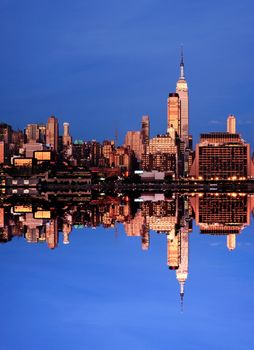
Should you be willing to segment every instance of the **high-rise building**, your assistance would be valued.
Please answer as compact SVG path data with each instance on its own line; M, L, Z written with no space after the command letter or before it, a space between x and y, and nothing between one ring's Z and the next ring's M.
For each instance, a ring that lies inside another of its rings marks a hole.
M58 120L56 117L52 116L48 118L48 120L46 128L46 144L56 151L58 150L58 139L59 131L58 124Z
M130 149L123 146L121 147L117 147L116 149L111 152L109 161L110 165L116 167L120 168L124 171L130 172L132 170L133 166L133 162L134 152Z
M174 228L167 236L167 264L169 268L169 269L176 270L179 268L180 262L180 254L181 256L180 247L180 235L178 231L177 234Z
M146 227L145 222L145 218L142 214L141 210L138 210L136 214L135 213L135 217L128 221L124 222L124 228L127 235L128 236L141 236L142 238L142 249L146 251L149 247L149 231Z
M9 125L5 123L0 123L0 141L4 141L4 143L9 144L11 143L12 139L12 127Z
M170 93L168 97L167 112L167 130L169 133L169 129L172 127L174 128L178 136L181 137L181 120L180 115L181 117L180 110L180 102L179 95L176 93Z
M147 144L149 140L150 136L150 126L149 117L148 115L144 115L143 117L142 115L142 121L141 132L141 136L143 144Z
M142 153L142 169L148 171L155 170L163 172L169 172L173 175L178 176L178 147L177 147L174 139L168 134L166 135L158 135L157 137L150 139L148 146L146 148L146 153Z
M90 159L90 165L93 166L99 166L102 155L102 147L100 143L95 140L92 140L90 146L90 153L89 157Z
M25 134L26 136L27 142L32 141L36 142L37 140L38 142L39 136L39 131L37 127L37 124L28 124L25 130Z
M228 234L227 237L227 248L231 251L235 249L236 247L236 234Z
M227 119L227 131L228 133L235 134L236 132L236 119L234 115L229 115Z
M250 225L250 212L253 205L251 197L246 194L226 193L206 193L204 194L200 194L190 198L191 205L195 213L196 224L200 227L200 233L214 235L227 235L227 246L230 251L236 248L236 235L240 234L245 227Z
M4 142L5 141L0 141L0 164L4 164L5 162L6 145Z
M56 248L56 247L58 243L58 224L57 219L52 219L46 223L46 240L49 248L52 249Z
M63 145L66 146L70 145L72 143L72 139L70 135L69 128L69 123L65 122L63 124L63 135L62 142L63 140Z
M129 147L130 149L130 150L134 151L135 155L138 160L141 160L142 150L143 152L143 146L142 142L141 133L140 131L128 131L125 138L124 145L125 147Z
M187 83L185 79L184 73L184 69L183 50L181 53L180 74L179 80L177 81L176 88L176 92L179 96L180 102L180 115L181 133L180 131L181 138L184 142L186 147L188 147L189 135L189 109L188 92L188 88Z
M184 228L182 228L180 233L181 241L181 248L180 263L179 267L176 271L176 277L179 283L180 287L180 292L181 302L183 302L184 292L184 286L188 276L188 264L189 236L189 231Z
M26 142L31 142L31 141L45 144L46 142L46 125L44 124L28 124L26 128L25 127Z
M190 176L202 179L212 179L217 180L221 179L230 180L250 178L254 176L254 166L251 158L250 149L250 145L244 142L241 138L239 134L233 134L226 132L213 132L201 135L199 144L196 145L195 158L190 171Z
M102 144L102 155L105 159L106 163L107 166L111 166L111 164L109 164L109 160L111 155L115 148L115 145L113 139L112 141L108 140L104 140Z

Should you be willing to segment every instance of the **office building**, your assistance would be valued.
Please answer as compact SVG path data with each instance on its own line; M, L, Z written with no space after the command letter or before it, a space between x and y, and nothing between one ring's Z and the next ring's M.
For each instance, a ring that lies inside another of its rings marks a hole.
M168 98L167 111L167 130L169 133L170 127L173 127L175 130L178 136L181 137L181 123L180 102L179 95L176 93L170 93Z
M69 123L65 122L63 124L63 136L62 138L63 146L68 146L72 144L72 140L69 129Z
M190 177L208 180L218 180L222 179L227 180L231 180L251 178L254 176L254 166L251 158L250 149L250 145L243 140L239 134L226 132L210 132L212 133L201 134L199 144L196 145L195 158L190 171ZM228 129L234 131L235 119L230 119L228 123Z
M227 119L227 132L233 134L237 133L236 132L236 120L235 116L231 115L229 115Z
M195 213L196 224L200 227L200 233L214 235L227 235L227 246L230 251L236 248L236 235L240 234L243 229L250 224L250 212L253 205L253 199L246 194L226 193L206 193L204 194L200 194L190 198L191 204Z
M46 127L46 144L53 150L57 151L58 149L58 139L59 133L58 120L56 117L52 116L48 118L48 121Z
M168 134L164 135L158 135L157 137L150 139L149 143L146 148L146 153L142 153L142 160L141 165L143 170L149 171L156 170L162 172L167 172L177 177L178 175L178 148L174 139Z
M34 141L32 142L37 142L45 144L46 142L46 125L44 124L28 124L26 128L25 129L25 142L29 142Z
M142 137L140 136L143 134L139 131L128 131L125 137L124 145L125 147L129 147L134 153L136 158L137 158L140 162L143 149ZM147 130L146 131L147 133Z
M0 123L0 141L2 141L7 144L10 144L12 141L12 127L9 125L5 123Z
M144 115L142 118L141 132L141 136L143 144L146 145L148 143L150 136L150 124L149 117L148 115Z

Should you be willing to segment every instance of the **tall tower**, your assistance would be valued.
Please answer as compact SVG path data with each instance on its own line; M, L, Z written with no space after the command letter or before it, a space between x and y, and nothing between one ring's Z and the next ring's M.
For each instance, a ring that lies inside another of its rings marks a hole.
M46 128L46 144L50 146L53 150L57 151L58 147L58 137L59 133L58 128L58 119L53 116L52 116L48 118L48 120Z
M65 122L63 124L63 131L64 129L63 136L63 145L66 146L70 145L72 142L69 130L69 123Z
M185 226L184 228L181 229L181 234L180 232L181 238L181 261L178 269L176 272L176 277L179 283L180 289L181 304L183 304L184 291L184 287L188 274L188 253L189 237L188 228L187 230Z
M179 95L176 93L170 93L168 98L167 113L167 132L169 132L169 129L173 126L179 137L181 136L181 128L180 109L180 102Z
M234 115L229 115L227 119L227 131L228 133L235 134L236 132L236 119Z
M235 249L236 247L236 234L228 234L227 237L227 248L231 251Z
M181 131L181 137L184 142L185 142L185 146L188 147L189 127L189 111L188 90L186 79L185 81L184 70L183 49L181 52L180 72L180 76L178 82L177 80L176 88L176 92L178 93L180 100L180 109Z
M150 126L149 117L148 115L144 115L143 117L142 115L142 119L141 134L143 143L146 144L148 141L150 137Z
M175 227L168 232L167 237L167 264L170 270L176 270L179 268L180 260L180 235L178 231L176 234L176 230Z

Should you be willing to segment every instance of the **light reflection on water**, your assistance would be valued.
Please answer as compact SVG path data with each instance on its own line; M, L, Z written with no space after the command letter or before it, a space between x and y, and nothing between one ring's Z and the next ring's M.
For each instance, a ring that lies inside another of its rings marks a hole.
M84 204L65 204L35 201L19 202L6 201L0 209L1 243L0 260L2 270L0 295L2 300L1 322L3 349L29 348L66 349L102 348L117 349L164 349L177 345L182 349L197 349L204 347L211 349L253 349L253 317L254 305L252 294L254 285L253 260L253 225L251 219L254 204L252 195L242 194L198 194L189 197L175 194L167 198L143 195L141 201L135 202L127 198L95 198Z

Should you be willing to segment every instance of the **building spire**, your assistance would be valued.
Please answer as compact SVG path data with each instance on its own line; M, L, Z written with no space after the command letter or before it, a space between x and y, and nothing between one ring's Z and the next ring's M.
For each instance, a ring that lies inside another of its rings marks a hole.
M184 76L184 60L183 49L183 45L181 45L181 54L180 69L180 79L185 79Z
M184 283L182 280L180 283L180 292L181 306L181 312L183 312L183 308L184 294Z
M183 305L184 299L184 294L180 293L181 305L181 313L183 313L183 309L184 303Z

